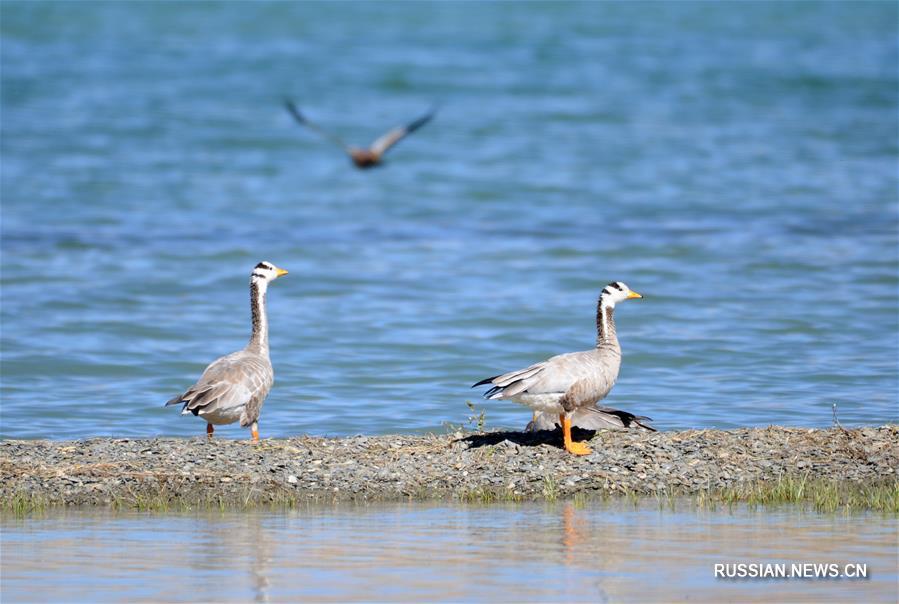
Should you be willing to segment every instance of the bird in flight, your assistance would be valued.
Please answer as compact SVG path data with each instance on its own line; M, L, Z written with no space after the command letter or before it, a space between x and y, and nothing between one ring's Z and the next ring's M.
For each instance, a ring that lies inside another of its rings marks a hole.
M287 110L298 123L313 130L330 142L338 146L348 155L357 168L365 169L380 165L386 152L400 141L432 119L436 112L435 108L405 126L400 126L392 129L377 139L367 148L361 148L348 145L338 137L323 129L309 120L303 115L292 101L288 99L284 102Z

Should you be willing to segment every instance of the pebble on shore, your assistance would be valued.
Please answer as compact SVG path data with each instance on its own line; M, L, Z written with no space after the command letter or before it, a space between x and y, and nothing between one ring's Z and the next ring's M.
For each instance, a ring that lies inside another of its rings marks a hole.
M151 501L188 504L249 505L273 503L415 500L540 500L610 494L654 495L663 492L686 495L790 476L870 484L895 481L899 458L899 426L815 429L777 427L728 430L694 430L675 432L599 431L589 443L595 452L582 458L570 455L560 448L560 432L498 432L431 435L354 436L337 438L307 437L262 440L258 446L242 440L193 438L125 439L97 438L79 441L3 441L0 445L0 496L8 509L15 500L39 501L45 505L132 506Z

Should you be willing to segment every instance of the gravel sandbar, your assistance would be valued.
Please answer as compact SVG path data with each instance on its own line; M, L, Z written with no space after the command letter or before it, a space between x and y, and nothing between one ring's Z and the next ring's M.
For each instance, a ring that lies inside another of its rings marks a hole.
M163 503L236 505L355 501L426 500L441 499L471 501L552 499L614 494L651 495L662 492L690 494L794 476L861 484L895 483L899 459L899 425L844 430L773 427L757 429L673 431L669 432L601 431L591 439L592 455L576 457L560 449L560 431L531 433L504 432L266 439L255 446L248 441L196 438L121 439L99 438L76 441L0 441L0 496L7 510L17 501L39 501L42 505L137 506Z

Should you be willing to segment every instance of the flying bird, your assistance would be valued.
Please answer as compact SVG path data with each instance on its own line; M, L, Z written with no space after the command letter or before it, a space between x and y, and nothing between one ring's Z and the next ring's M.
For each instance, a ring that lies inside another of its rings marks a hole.
M571 454L586 455L593 451L583 442L573 442L571 435L572 420L577 415L582 415L608 395L617 380L621 361L621 350L617 337L613 314L616 304L625 300L644 297L621 282L612 282L604 287L599 297L596 316L597 334L596 346L592 350L562 354L523 369L484 379L471 386L491 385L484 398L493 400L504 399L511 400L530 407L536 412L556 415L562 427L564 448Z
M250 282L252 333L248 344L241 350L219 358L207 367L198 381L182 394L169 400L165 406L183 404L182 414L191 414L207 421L207 437L212 438L215 425L229 424L239 421L242 428L250 427L253 442L259 441L258 422L262 406L274 382L274 374L269 355L268 324L265 301L268 284L289 272L265 261L257 264L252 271Z
M377 139L367 148L356 147L349 145L335 135L323 129L303 115L294 103L288 99L285 103L285 107L290 114L298 123L315 131L326 140L337 146L347 153L355 166L361 169L366 169L380 165L386 152L410 134L431 120L436 113L436 109L432 109L428 112L407 125L394 128Z

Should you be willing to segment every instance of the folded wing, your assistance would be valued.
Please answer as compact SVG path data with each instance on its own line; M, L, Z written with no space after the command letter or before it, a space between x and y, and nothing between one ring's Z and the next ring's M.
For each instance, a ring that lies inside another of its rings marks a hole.
M542 362L530 366L524 369L514 371L482 380L473 385L472 388L483 385L492 384L493 386L484 395L485 398L495 400L507 398L511 398L525 391L536 382L536 378L545 368L546 362Z
M273 376L263 359L242 351L219 359L208 366L199 380L184 393L169 400L166 405L184 404L182 412L201 416L227 414L250 405L255 407L257 402L261 402L271 387ZM241 416L241 426L249 425L258 413L258 407Z

